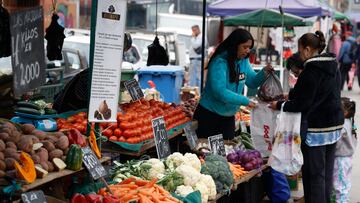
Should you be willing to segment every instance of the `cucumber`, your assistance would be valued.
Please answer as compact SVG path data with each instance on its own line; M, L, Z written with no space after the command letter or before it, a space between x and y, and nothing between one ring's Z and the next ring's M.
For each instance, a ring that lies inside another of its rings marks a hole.
M40 110L40 107L37 105L31 102L22 101L18 101L20 102L17 102L17 106L20 107L30 108L33 109Z
M53 109L49 108L45 108L45 114L51 115L52 114L57 114L57 111Z
M23 107L19 107L15 109L16 112L28 114L35 115L41 115L41 112L38 110L31 108Z
M253 144L245 140L242 140L242 142L246 149L250 149L251 150L255 149L253 145L251 145Z
M242 140L244 140L250 143L252 143L252 142L251 138L246 135L242 134L240 136Z

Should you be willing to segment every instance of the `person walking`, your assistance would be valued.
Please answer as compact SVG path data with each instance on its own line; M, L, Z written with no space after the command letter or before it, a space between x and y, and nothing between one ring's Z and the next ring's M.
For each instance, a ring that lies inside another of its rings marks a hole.
M270 104L271 109L281 110L288 112L301 112L302 116L301 128L302 146L302 150L304 161L302 172L305 201L307 203L329 203L332 191L334 162L335 156L336 142L340 139L344 121L344 117L341 106L341 92L340 90L341 78L335 54L331 53L321 54L326 46L324 35L320 30L315 33L306 33L298 40L300 57L304 64L304 69L300 74L288 101L275 101Z
M201 78L201 59L203 50L202 49L202 34L198 25L195 25L191 27L192 31L191 44L191 46L189 50L190 63L189 72L189 77L190 77L189 81L189 85L191 86L195 86L200 88ZM205 48L207 45L207 41L205 38Z
M247 30L239 28L233 31L216 49L215 53L211 56L208 67L208 71L206 84L201 96L200 101L194 113L194 119L198 121L198 126L197 133L198 137L205 138L215 135L222 134L224 139L233 139L235 132L235 114L239 109L240 105L252 107L256 107L255 103L250 101L247 97L242 95L244 86L246 85L251 88L257 88L265 81L266 75L270 73L274 69L269 65L257 73L251 67L248 57L251 50L254 44L254 40L251 34Z
M354 50L353 51L356 41L354 37L352 37L352 32L348 31L345 34L346 39L343 43L341 47L339 57L338 59L340 64L341 78L341 88L342 90L346 80L348 85L349 83L349 72L352 67L352 65L354 62L354 58L353 54ZM348 90L352 90L352 85L348 86Z

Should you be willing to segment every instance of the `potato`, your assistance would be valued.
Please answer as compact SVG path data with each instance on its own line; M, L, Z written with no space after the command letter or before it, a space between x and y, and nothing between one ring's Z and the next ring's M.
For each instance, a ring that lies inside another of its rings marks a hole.
M30 133L35 136L40 140L44 140L47 136L47 135L44 131L38 130L34 130Z
M6 157L10 157L13 155L11 154L17 153L17 150L13 148L6 148L4 151L4 156Z
M68 149L63 150L65 156L66 155L67 155L69 151L70 148L66 148Z
M27 135L23 136L22 136L20 141L17 143L18 147L19 150L29 153L32 151L33 147L33 141L31 136Z
M47 171L43 169L41 165L35 165L36 174L37 178L43 178L48 175L48 172Z
M47 162L48 168L48 172L53 172L55 170L54 165L52 162L48 161Z
M40 163L40 164L43 169L47 171L49 171L49 167L47 163L47 161L43 162Z
M4 160L5 158L4 153L2 152L0 152L0 160Z
M33 135L24 135L26 136L30 136L34 144L37 143L41 142L40 141L40 140L37 136Z
M58 158L54 158L53 161L53 163L55 167L58 171L60 171L66 168L66 166L65 162Z
M69 146L69 140L67 136L61 136L56 143L56 148L63 150L67 149Z
M63 155L63 151L59 149L56 149L52 151L49 153L49 160L53 160L55 158L61 158Z
M26 134L34 134L32 133L35 129L36 130L35 126L31 124L23 124L22 127L23 133Z
M54 145L58 140L60 138L58 138L54 136L47 136L45 140L47 140L53 143Z
M65 162L66 160L66 156L64 154L61 158L61 160Z
M43 144L45 149L49 152L54 151L52 150L56 149L54 144L52 142L48 141L42 141Z
M10 170L14 169L14 164L16 160L12 158L5 158L6 170Z
M0 152L4 151L6 147L6 145L3 140L0 139Z
M5 172L7 176L11 177L12 178L16 178L16 170L12 169L13 170L8 170Z
M17 147L15 143L13 142L6 142L6 148L12 148L16 150L17 150Z
M32 155L31 157L33 160L35 164L40 164L41 160L39 156L40 155L34 154L36 155Z
M16 143L18 143L20 141L21 137L21 133L16 130L15 130L11 133L13 134L8 134L10 135L8 139L5 141L10 141Z
M6 166L5 162L6 161L0 160L0 170L5 171L6 170Z
M6 174L4 170L0 170L0 178L4 177L5 175L6 177Z
M44 148L40 148L37 152L36 154L39 156L41 162L48 161L49 156L48 151Z
M7 140L9 138L9 134L4 132L1 132L0 135L0 140L2 141L3 140Z
M0 133L6 133L10 136L12 134L12 130L10 128L6 127L2 127L1 129L0 127Z
M54 132L49 136L56 136L54 137L59 138L66 135L64 133L59 131L60 132Z

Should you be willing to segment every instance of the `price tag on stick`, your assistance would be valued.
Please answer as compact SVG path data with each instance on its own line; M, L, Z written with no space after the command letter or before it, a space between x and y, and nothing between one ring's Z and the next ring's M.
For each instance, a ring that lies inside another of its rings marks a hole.
M191 149L196 149L198 142L198 138L195 131L192 127L192 124L190 123L188 124L184 127L184 131L188 142Z
M163 117L159 117L152 120L152 125L154 136L156 148L158 156L159 159L163 159L167 157L171 154L170 146L169 144L168 137L165 124L165 121Z
M105 168L102 165L99 160L94 153L89 147L84 147L86 148L82 148L83 156L83 162L85 165L85 166L90 173L94 180L96 180L107 175Z
M23 203L47 203L45 196L43 192L44 191L39 190L37 191L33 191L21 194L21 198Z
M210 148L213 154L217 154L222 156L226 156L225 147L223 137L223 135L221 134L217 135L208 137L208 140Z
M140 87L138 82L134 79L131 79L131 80L126 81L125 80L124 85L126 89L129 93L133 101L136 101L144 97L144 95Z

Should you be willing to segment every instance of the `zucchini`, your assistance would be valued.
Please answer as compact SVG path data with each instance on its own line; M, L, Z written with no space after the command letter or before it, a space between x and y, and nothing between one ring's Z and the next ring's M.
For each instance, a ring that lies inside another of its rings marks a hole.
M49 115L56 114L57 114L57 111L53 109L49 108L45 108L45 114Z
M252 143L252 142L251 138L244 134L241 134L240 136L242 140L244 140L250 143Z
M41 108L37 105L31 102L22 101L18 101L20 102L17 102L17 106L19 107L32 108L30 109L40 110Z
M41 115L41 112L38 110L31 108L23 107L19 107L15 109L16 112L28 114L35 115Z
M246 149L250 149L251 150L255 149L252 143L249 142L245 140L242 140L242 142Z

